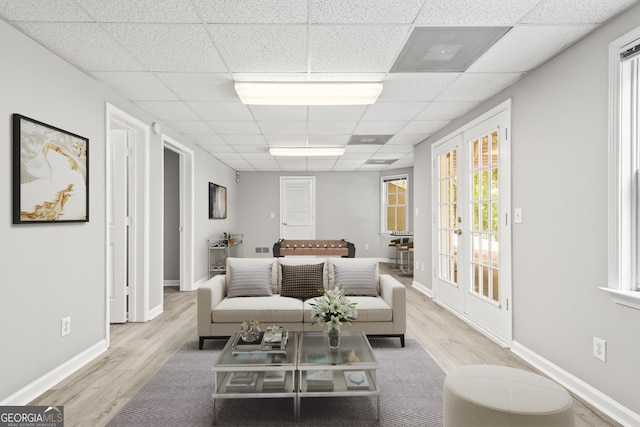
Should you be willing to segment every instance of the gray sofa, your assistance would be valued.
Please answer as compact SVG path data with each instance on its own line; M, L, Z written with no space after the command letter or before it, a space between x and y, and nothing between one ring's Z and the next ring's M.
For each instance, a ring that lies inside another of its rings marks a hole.
M342 284L349 300L355 303L358 315L351 325L343 324L343 330L361 330L369 336L398 337L403 348L406 329L406 287L391 276L379 273L378 262L376 258L330 258L285 257L281 258L227 258L226 274L214 276L197 289L197 328L201 350L205 340L228 337L240 330L241 323L246 320L258 320L264 328L274 324L290 331L326 331L326 326L312 324L310 303L314 297L304 293L297 285L302 283L318 292Z

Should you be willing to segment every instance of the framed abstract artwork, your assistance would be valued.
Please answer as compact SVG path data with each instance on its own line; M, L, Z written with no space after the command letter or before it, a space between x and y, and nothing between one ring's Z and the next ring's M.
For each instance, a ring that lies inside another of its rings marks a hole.
M13 224L75 222L89 222L89 143L88 139L18 114L13 114Z
M209 219L227 219L227 188L210 182L209 185Z

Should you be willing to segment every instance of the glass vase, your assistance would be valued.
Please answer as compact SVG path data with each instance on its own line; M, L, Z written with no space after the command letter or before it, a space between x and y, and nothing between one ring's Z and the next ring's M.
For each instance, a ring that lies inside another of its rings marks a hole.
M340 330L336 328L329 328L328 332L328 336L329 348L331 349L335 349L339 348L340 342Z

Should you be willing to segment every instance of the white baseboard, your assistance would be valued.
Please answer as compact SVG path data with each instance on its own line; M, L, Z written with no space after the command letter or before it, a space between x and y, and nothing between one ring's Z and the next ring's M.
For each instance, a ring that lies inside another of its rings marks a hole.
M106 339L101 341L49 372L0 402L0 406L25 406L62 381L92 361L107 350Z
M165 287L172 286L180 286L180 280L164 280L164 285Z
M627 426L640 425L640 415L620 404L607 395L596 389L582 380L567 372L516 341L512 341L511 351L526 361L575 394L623 425Z
M412 282L412 287L424 294L428 297L432 299L433 299L433 291L425 286L415 281Z
M148 314L148 318L147 321L154 319L154 318L163 313L163 306L161 303L160 305L149 310Z

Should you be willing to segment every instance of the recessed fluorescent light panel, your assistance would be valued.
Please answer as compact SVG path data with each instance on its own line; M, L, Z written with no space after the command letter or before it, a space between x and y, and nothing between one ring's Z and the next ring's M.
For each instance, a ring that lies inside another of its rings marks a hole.
M235 89L243 103L249 105L366 105L375 103L383 88L382 82L235 82Z
M301 147L273 147L269 148L269 151L272 156L289 156L296 157L319 156L323 156L327 157L334 156L340 156L344 154L345 150L343 147L314 147L305 146Z
M510 27L416 27L413 31L391 70L392 73L409 72L463 72L512 28Z

